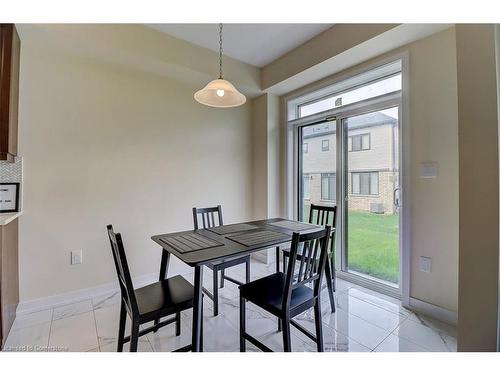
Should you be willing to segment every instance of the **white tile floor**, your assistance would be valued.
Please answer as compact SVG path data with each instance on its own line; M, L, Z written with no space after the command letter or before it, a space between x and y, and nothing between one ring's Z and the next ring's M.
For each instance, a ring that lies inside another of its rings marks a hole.
M337 311L332 315L325 289L322 294L323 330L326 351L382 352L405 351L456 351L455 327L419 315L402 308L399 301L338 279L336 298ZM119 313L119 294L115 293L61 307L18 316L7 339L5 350L32 351L116 351ZM213 318L212 301L205 297L204 320L204 351L239 351L239 339L238 290L236 285L226 281L226 287L220 290L219 316ZM170 351L189 344L191 337L191 309L182 313L182 335L176 338L173 324L140 338L138 351ZM273 350L282 351L282 336L277 331L277 320L253 304L247 303L247 330L262 341ZM315 351L315 344L292 326L292 351ZM274 265L252 262L252 280L273 272ZM315 322L310 311L296 318L306 328L313 331ZM244 267L236 267L228 271L229 275L244 280ZM204 275L204 286L211 291L211 272L205 268ZM258 351L248 342L247 351ZM192 283L192 274L184 275ZM127 332L131 328L128 321ZM128 350L128 343L124 349Z

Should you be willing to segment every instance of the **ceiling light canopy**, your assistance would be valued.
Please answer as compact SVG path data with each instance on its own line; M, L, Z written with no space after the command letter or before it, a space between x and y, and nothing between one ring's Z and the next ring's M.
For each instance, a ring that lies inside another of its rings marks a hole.
M242 94L227 80L223 79L222 70L222 24L219 24L219 78L211 81L202 89L196 92L194 95L195 100L204 105L222 108L234 107L242 105L246 102L246 97Z

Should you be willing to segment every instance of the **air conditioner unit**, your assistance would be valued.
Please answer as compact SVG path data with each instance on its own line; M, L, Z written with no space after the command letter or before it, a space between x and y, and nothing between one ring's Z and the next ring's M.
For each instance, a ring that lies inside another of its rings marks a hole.
M370 212L373 213L380 214L384 214L384 204L382 203L381 203L374 202L370 203Z

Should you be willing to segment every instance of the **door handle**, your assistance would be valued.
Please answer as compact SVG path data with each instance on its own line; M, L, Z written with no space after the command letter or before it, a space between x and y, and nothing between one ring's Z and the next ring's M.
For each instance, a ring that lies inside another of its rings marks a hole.
M400 191L400 187L396 187L393 192L393 199L394 205L396 208L400 208L400 201L398 192Z

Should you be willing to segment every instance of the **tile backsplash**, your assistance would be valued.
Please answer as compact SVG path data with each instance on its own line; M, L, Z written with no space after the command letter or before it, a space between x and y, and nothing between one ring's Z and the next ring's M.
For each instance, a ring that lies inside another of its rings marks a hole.
M0 161L0 182L17 182L22 183L22 169L23 171L22 164L22 157L16 157L14 162L10 163L5 161Z

